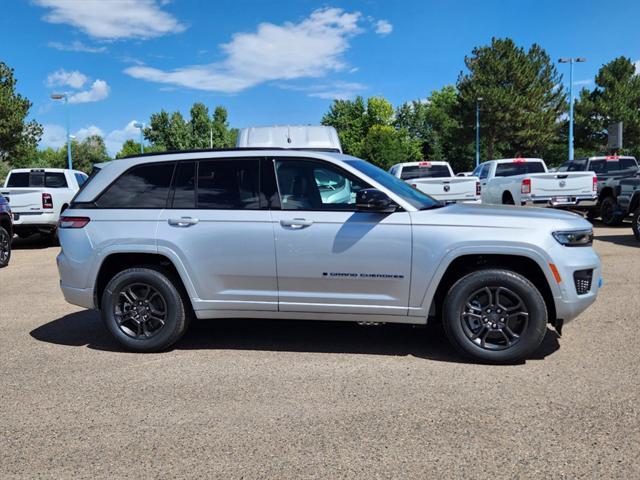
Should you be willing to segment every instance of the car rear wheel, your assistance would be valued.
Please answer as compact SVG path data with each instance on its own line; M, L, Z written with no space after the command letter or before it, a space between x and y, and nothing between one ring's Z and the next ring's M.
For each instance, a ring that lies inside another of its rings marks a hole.
M527 358L539 347L546 333L547 311L543 297L535 286L521 275L511 271L498 269L476 271L467 275L454 284L447 294L444 305L443 325L447 336L454 347L464 354L482 362L493 363L511 363Z
M11 255L11 239L9 234L5 228L0 227L0 268L6 267L9 263Z
M614 197L610 196L604 199L601 204L600 209L600 213L601 219L604 224L608 226L615 226L619 225L623 222L623 218L619 211L619 207Z
M187 328L187 312L183 298L174 281L168 274L154 269L137 267L124 270L113 277L105 289L101 302L101 313L103 321L110 332L126 349L137 352L155 352L165 350L179 340Z
M633 216L632 223L633 232L636 239L636 240L640 241L640 207L638 207L635 211Z

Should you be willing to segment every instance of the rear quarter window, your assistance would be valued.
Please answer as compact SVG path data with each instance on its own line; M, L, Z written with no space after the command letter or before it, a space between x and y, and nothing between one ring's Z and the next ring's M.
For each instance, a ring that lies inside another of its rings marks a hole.
M103 192L95 203L98 208L113 209L144 209L165 208L176 162L163 162L152 164L145 164L133 167L122 175Z

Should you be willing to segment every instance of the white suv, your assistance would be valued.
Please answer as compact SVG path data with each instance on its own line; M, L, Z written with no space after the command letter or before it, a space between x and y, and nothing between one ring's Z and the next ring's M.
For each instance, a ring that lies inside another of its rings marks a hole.
M509 362L529 356L541 343L549 322L558 329L595 301L600 280L600 260L591 247L591 225L577 215L546 210L459 204L446 206L365 161L338 153L273 149L232 149L142 156L101 164L60 220L61 251L57 260L65 299L74 304L100 310L108 330L127 348L138 352L167 349L183 335L189 318L265 318L425 324L429 319L442 320L449 339L461 351L481 361Z

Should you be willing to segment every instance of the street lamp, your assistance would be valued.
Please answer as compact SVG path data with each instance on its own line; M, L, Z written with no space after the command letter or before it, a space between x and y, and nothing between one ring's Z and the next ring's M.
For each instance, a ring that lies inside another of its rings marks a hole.
M586 62L586 58L582 57L563 57L558 60L559 63L570 63L570 84L569 115L569 160L574 160L574 143L573 126L574 122L573 117L574 104L573 95L573 64Z
M142 154L144 153L143 144L143 135L144 123L140 122L135 122L133 125L134 127L139 129L140 131L140 153Z
M55 93L50 96L54 100L64 100L65 106L65 112L66 126L67 134L66 132L67 142L67 151L68 169L72 170L72 162L70 132L70 125L68 107L68 95L65 93Z
M476 168L479 164L480 158L480 103L484 99L481 97L476 98Z

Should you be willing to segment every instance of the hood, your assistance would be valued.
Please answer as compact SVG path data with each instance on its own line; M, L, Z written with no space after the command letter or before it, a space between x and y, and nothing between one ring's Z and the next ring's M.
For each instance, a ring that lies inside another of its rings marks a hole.
M524 207L493 205L455 203L444 207L431 210L412 212L411 216L414 224L472 226L518 229L542 229L550 231L591 229L592 225L578 214L546 208Z

